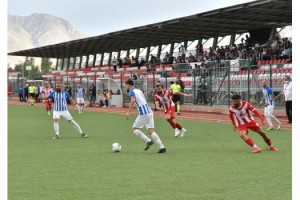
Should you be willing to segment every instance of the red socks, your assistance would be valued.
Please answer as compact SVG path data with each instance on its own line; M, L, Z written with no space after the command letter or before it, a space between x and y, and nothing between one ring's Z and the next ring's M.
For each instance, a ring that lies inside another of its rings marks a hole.
M176 127L180 130L182 129L182 126L180 124L176 123Z
M252 139L248 138L245 142L251 147L255 146L254 145L254 141L253 143Z
M272 146L272 143L270 139L266 141L264 142L266 142L268 146Z
M167 120L171 126L175 129L177 127L173 120L174 119L169 119Z

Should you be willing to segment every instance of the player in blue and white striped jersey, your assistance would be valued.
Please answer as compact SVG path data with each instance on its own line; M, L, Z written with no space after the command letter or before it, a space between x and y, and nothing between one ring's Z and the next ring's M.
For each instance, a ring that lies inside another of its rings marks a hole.
M137 109L139 113L139 114L134 123L132 127L132 132L136 135L138 136L146 142L146 145L145 150L148 150L151 145L153 144L152 140L148 137L141 131L139 129L144 127L145 126L148 132L148 133L154 141L158 144L160 149L157 153L165 153L166 149L161 141L159 137L154 131L154 122L153 113L151 109L148 105L146 101L145 97L142 91L134 87L134 83L133 80L129 79L130 80L127 80L125 84L126 84L128 94L131 99L129 109L126 115L127 120L129 120L129 115L134 105Z
M264 80L263 83L263 87L262 91L263 93L263 97L260 103L261 106L264 103L265 108L264 113L264 115L269 125L269 128L266 130L273 130L274 128L272 121L273 118L278 124L277 130L278 128L279 130L281 126L281 122L273 115L273 111L275 106L275 101L272 99L274 99L272 87L271 89L268 85L268 81L266 80Z
M62 85L58 84L56 87L55 91L53 92L47 97L41 98L46 100L49 99L53 100L54 102L53 117L54 123L55 137L52 139L58 139L60 138L59 129L59 120L61 115L65 120L66 120L71 123L76 130L80 133L81 137L86 138L87 138L87 135L82 131L80 127L74 120L68 110L67 105L67 100L70 100L71 104L75 107L74 101L73 101L68 92L63 91L62 89Z

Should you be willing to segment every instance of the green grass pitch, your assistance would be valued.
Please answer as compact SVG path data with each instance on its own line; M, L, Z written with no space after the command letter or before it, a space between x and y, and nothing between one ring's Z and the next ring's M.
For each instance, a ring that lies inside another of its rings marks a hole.
M126 121L124 115L95 112L86 112L80 115L74 111L70 111L74 118L88 135L87 139L80 138L74 128L64 120L60 121L61 140L51 140L54 135L52 117L47 115L44 107L8 105L8 192L9 200L153 200L263 200L267 199L278 200L290 200L292 193L292 141L291 130L277 130L268 133L275 145L279 148L281 152L271 152L266 150L266 146L261 138L253 132L249 135L264 151L260 154L252 154L250 149L227 124L195 121L189 120L178 120L188 131L186 138L174 138L174 132L163 118L155 118L156 131L159 135L167 148L167 154L157 154L158 146L154 144L149 151L144 151L144 142L130 132L131 125L137 116L131 115L130 121ZM114 141L122 144L122 151L118 153L111 153L111 145Z

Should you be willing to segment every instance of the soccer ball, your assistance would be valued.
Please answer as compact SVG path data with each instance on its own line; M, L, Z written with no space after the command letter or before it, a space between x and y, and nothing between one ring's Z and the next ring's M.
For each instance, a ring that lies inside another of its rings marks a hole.
M121 150L121 145L118 143L113 143L112 146L112 151L115 152L120 152Z

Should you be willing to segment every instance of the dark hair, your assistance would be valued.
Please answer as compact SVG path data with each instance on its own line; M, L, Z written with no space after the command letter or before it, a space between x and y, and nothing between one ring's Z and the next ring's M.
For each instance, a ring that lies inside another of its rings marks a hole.
M124 83L132 86L134 85L134 83L132 79L129 79Z
M235 94L231 96L231 99L234 100L240 100L241 99L241 95L239 94Z

